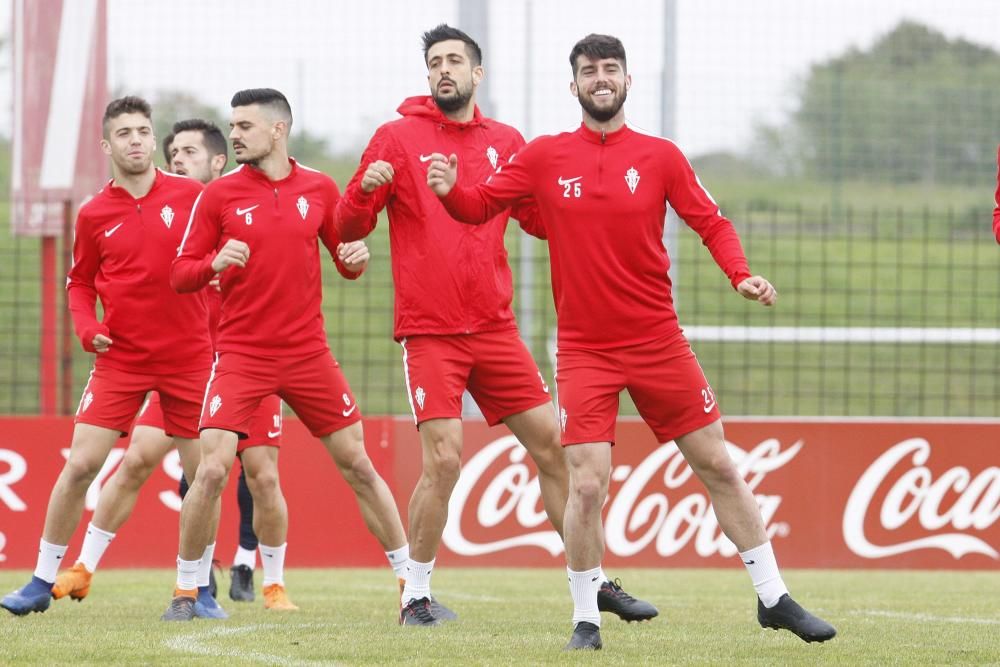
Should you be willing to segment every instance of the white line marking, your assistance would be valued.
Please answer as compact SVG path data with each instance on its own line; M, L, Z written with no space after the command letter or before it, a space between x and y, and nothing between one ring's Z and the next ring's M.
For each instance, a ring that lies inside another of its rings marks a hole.
M858 615L871 616L923 622L953 623L987 625L1000 625L1000 619L995 619L968 617L960 617L938 616L926 614L873 610L859 610L851 613Z
M304 623L295 625L273 624L258 624L246 626L219 626L206 630L182 634L164 641L166 647L174 651L218 658L232 657L264 664L294 667L304 665L313 665L318 663L311 661L297 660L283 656L268 654L241 648L226 648L202 644L209 640L237 635L253 634L264 630L278 628L291 628L328 627L328 625L316 623ZM324 660L323 664L330 664Z

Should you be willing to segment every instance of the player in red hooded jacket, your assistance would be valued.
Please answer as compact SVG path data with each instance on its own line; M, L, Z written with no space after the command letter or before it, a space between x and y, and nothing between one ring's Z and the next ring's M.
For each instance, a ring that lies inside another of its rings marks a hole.
M171 284L180 292L200 290L219 273L222 296L216 359L206 391L201 419L202 459L182 507L177 586L163 620L178 621L193 619L199 558L216 533L220 506L219 501L241 439L246 437L251 417L264 397L277 393L322 442L355 493L368 528L389 553L405 546L406 540L395 501L365 452L360 411L341 369L329 350L321 310L322 288L318 240L328 248L342 276L356 279L370 257L363 242L342 244L334 229L333 216L339 193L332 178L300 165L288 156L287 138L293 119L287 99L279 91L264 88L239 91L233 96L230 139L240 167L210 184L195 205L171 272Z
M552 284L558 320L558 391L563 442L571 470L569 502L566 511L566 550L575 627L567 649L601 649L596 578L603 549L601 509L606 499L619 392L628 388L639 412L662 444L673 440L710 493L720 527L739 550L758 595L758 620L762 626L788 629L807 641L824 641L836 635L833 627L804 610L787 595L755 498L727 452L716 398L678 325L668 277L669 261L661 239L667 202L697 232L734 287L744 297L771 306L777 297L773 286L763 277L751 275L736 231L700 183L683 155L671 141L639 134L625 125L623 105L631 82L621 41L607 35L589 35L574 46L570 58L574 79L570 87L583 109L583 123L577 131L536 139L488 183L472 188L456 181L457 155L435 155L428 170L428 182L455 218L476 224L526 197L534 198L545 221L551 257Z
M549 389L520 337L511 307L513 285L503 240L510 210L498 210L482 226L457 225L426 185L425 164L433 152L457 152L464 157L463 183L480 184L502 168L525 143L518 130L483 116L474 102L476 90L484 75L480 47L466 33L443 24L422 35L431 96L410 97L398 108L402 118L382 125L371 140L337 210L338 229L344 239L363 238L374 229L378 212L387 207L395 292L395 339L401 343L408 396L423 447L423 470L408 507L410 550L402 578L400 624L431 625L454 616L430 595L430 575L446 521L449 499L460 474L462 442L462 395L469 390L490 425L504 422L536 461L545 511L561 535L569 481ZM628 620L646 620L658 614L653 606L629 595L602 573L600 607ZM544 230L534 205L525 201L512 212L527 232L544 238Z
M158 391L162 398L165 432L174 437L186 474L193 475L198 462L198 416L211 364L212 349L204 294L178 295L169 285L169 270L186 221L203 185L196 180L166 174L153 166L154 138L149 104L138 97L124 97L111 102L104 113L102 150L111 157L113 178L97 195L79 209L75 230L74 263L68 277L67 292L74 328L85 350L98 355L77 411L69 457L51 493L35 574L30 584L4 598L0 605L19 615L48 608L58 567L83 511L86 492L119 438L125 436L148 391ZM96 303L99 297L104 310L103 320L96 319Z

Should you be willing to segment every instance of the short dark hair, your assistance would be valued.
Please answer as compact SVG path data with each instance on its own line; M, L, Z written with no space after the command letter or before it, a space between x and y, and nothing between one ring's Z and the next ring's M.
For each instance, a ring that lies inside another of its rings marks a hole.
M132 113L139 113L143 115L151 121L152 119L152 110L150 104L142 98L135 96L126 96L113 100L107 105L102 121L102 127L104 135L107 139L109 122L120 115Z
M478 44L465 32L443 23L422 34L424 60L426 64L429 50L435 43L451 40L458 40L465 43L466 54L469 58L473 67L481 65L482 61L482 53Z
M168 168L170 167L172 160L171 149L175 134L171 133L167 134L163 141L162 146L163 154Z
M597 34L592 33L577 42L574 46L569 57L575 79L578 69L577 59L581 54L592 60L598 60L612 58L620 60L623 70L627 70L627 64L625 50L621 41L617 38L609 35Z
M204 144L210 155L225 155L228 162L228 144L220 128L214 122L198 118L176 121L172 128L173 133L171 137L186 131L194 131L201 132Z
M284 117L289 127L292 123L292 112L287 98L279 90L268 88L255 88L238 91L231 100L231 107L234 108L256 104L269 107Z

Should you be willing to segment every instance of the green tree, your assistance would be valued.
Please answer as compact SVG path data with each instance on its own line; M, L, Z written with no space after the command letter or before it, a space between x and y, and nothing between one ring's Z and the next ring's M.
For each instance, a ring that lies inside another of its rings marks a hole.
M868 180L891 183L954 184L974 185L981 182L994 160L1000 122L1000 53L962 39L952 39L921 24L904 21L865 51L853 49L828 61L813 66L801 86L800 105L786 128L761 128L756 141L783 157L783 164L808 177L831 181Z

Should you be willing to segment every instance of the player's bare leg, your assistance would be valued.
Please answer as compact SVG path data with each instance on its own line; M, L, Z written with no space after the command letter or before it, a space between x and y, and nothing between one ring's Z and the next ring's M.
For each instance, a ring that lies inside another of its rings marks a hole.
M287 545L288 512L287 505L280 486L278 468L278 447L256 446L247 448L240 454L247 484L253 499L253 529L258 539L264 573L262 585L266 609L286 611L299 609L288 598L283 579L285 553Z
M524 446L538 468L542 502L549 519L558 533L563 535L563 520L568 495L569 477L565 454L561 445L557 418L554 407L550 402L503 419L504 423Z
M599 650L602 646L599 630L601 622L597 599L601 583L600 566L604 549L604 534L601 512L607 493L611 468L611 446L609 442L573 444L565 448L569 470L569 494L564 521L564 540L567 557L567 570L574 607L573 621L575 630L565 650Z
M52 591L53 598L60 599L68 595L75 600L82 600L89 592L92 577L102 556L116 533L127 520L134 509L140 489L163 459L175 446L175 439L169 436L162 429L148 426L137 426L134 430L127 450L119 466L103 486L77 562L70 568L59 573ZM176 442L185 474L193 477L200 458L200 452L195 440L177 438Z
M234 432L217 429L205 429L201 434L201 460L189 490L183 501L180 519L180 540L177 583L171 604L162 620L191 620L195 615L195 601L198 596L199 567L208 546L214 543L221 507L221 496L236 455L238 437Z
M726 450L722 425L719 419L711 424L676 439L677 446L692 469L708 490L720 528L736 546L747 569L758 595L758 621L764 627L789 630L807 642L825 641L834 637L836 632L833 626L806 611L791 598L780 575L770 542L767 537L757 501Z
M65 554L68 543L82 516L87 489L99 473L121 433L115 430L79 423L74 427L69 456L51 492L34 576L28 584L4 597L0 602L0 606L17 615L45 611L50 604L51 592L60 563Z
M365 450L362 425L357 422L338 431L320 438L346 481L355 493L364 520L369 530L387 551L395 550L406 544L406 538L396 504L388 486L375 469Z

